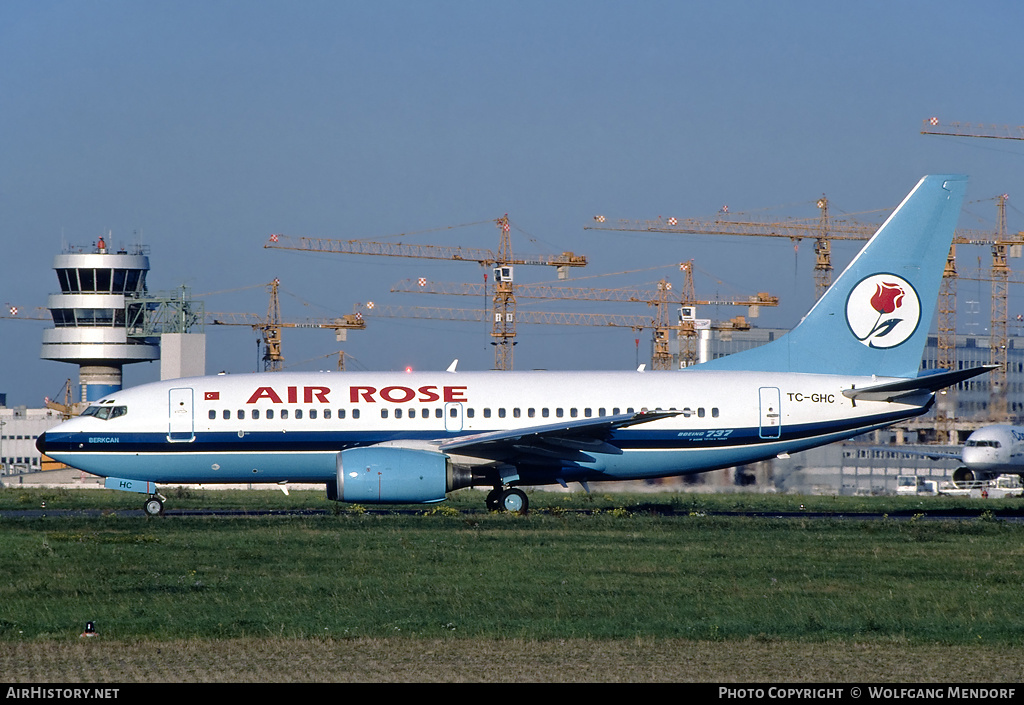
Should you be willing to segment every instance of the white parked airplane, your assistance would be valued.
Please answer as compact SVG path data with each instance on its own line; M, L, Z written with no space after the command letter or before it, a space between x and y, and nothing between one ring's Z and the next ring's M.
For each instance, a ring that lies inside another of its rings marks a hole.
M953 482L957 484L993 480L1004 474L1016 474L1024 477L1024 427L1005 424L998 424L980 427L969 435L960 453L932 452L921 450L905 450L898 446L890 446L885 449L909 455L921 456L936 459L940 458L960 460L963 464L952 473Z
M920 361L966 185L966 176L925 176L795 329L770 344L675 372L456 372L454 364L447 372L295 373L223 375L162 381L112 393L38 438L38 449L55 459L107 479L106 486L150 494L146 511L162 512L158 483L324 483L331 499L362 503L421 503L442 501L452 490L472 486L492 487L488 507L525 512L528 499L518 486L651 478L695 473L769 459L837 441L927 412L937 390L987 371L989 367L919 375Z

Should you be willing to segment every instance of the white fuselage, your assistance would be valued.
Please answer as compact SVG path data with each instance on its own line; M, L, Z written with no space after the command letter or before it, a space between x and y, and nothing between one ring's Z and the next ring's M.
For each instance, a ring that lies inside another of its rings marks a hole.
M1000 472L1019 473L1024 472L1024 427L1008 425L992 425L979 428L969 436L961 453L962 461L967 468L989 474Z
M847 399L841 392L879 382L871 378L834 375L696 370L689 372L284 373L210 376L157 382L111 394L87 413L46 432L45 453L58 460L96 475L164 483L285 482L331 482L340 450L362 446L435 447L447 440L493 431L542 426L653 409L675 409L679 415L611 431L606 440L616 451L594 453L576 462L551 464L532 456L521 461L520 474L522 484L609 479L638 479L698 472L753 462L833 442L925 412L932 396L907 403ZM452 455L451 462L467 466L494 465L494 458Z

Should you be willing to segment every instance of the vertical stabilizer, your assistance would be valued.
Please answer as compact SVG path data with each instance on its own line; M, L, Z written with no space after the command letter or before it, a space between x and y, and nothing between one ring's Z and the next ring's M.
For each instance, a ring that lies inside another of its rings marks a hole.
M958 175L932 175L923 177L794 330L770 344L698 365L691 369L741 370L916 377L930 326L935 313L941 279L966 188L967 177Z

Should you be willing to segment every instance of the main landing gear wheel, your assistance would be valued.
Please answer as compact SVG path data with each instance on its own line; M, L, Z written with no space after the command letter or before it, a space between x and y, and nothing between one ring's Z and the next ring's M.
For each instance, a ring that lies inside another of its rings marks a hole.
M528 510L528 500L526 495L521 489L514 488L504 490L500 493L499 502L499 508L505 511L522 515L526 514Z
M148 516L160 516L163 512L163 501L158 497L153 496L153 497L148 498L144 505L144 510Z

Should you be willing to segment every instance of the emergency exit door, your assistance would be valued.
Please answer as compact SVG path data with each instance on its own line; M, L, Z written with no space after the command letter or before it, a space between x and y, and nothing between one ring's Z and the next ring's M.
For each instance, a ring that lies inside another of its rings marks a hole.
M194 423L193 392L192 388L176 388L169 390L169 424L168 441L173 442L189 442L194 440Z
M767 439L777 439L781 437L781 394L778 388L771 387L759 388L760 437Z

